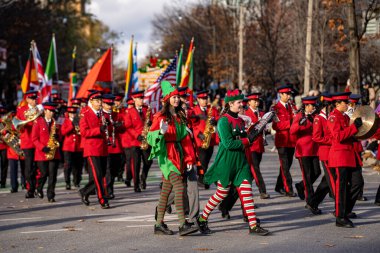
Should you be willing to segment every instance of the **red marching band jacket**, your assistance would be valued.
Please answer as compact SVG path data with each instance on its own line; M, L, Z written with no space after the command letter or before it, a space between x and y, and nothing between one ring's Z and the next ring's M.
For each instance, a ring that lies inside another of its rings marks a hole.
M313 124L313 131L312 140L316 143L318 144L318 152L319 160L322 161L328 161L328 158L331 145L332 141L332 137L330 131L327 126L327 119L326 115L322 110L319 115L315 116Z
M79 152L83 151L80 144L81 144L81 135L76 132L75 127L72 121L69 117L65 117L65 118L61 127L61 134L64 138L62 149L62 151L75 152Z
M144 127L145 119L146 119L147 107L142 107L142 111L143 117L140 117L138 110L134 107L126 110L123 117L124 121L124 131L122 141L122 145L124 148L133 147L139 147L141 144L141 142L137 140L138 136L142 133ZM150 118L151 121L153 117L151 113Z
M264 145L264 139L263 134L260 134L257 138L251 145L249 148L249 151L252 152L263 153L265 152ZM261 118L264 114L263 112L259 112L258 110L259 115L259 117L258 117L254 111L249 107L245 112L245 115L250 117L252 121L253 124L259 121L259 118Z
M204 133L206 126L206 120L204 120L194 117L195 116L203 114L207 116L210 108L210 106L207 106L207 109L204 113L201 109L199 105L198 105L192 108L192 123L194 134L194 136L196 143L197 148L202 146L202 140L198 137L199 133ZM217 136L216 131L212 134L210 143L210 147L213 146L218 145L219 141ZM213 108L212 107L212 112L211 114L213 118L217 121L219 120L219 115L217 109Z
M295 117L291 126L290 130L290 134L293 135L296 140L295 158L296 157L300 157L317 156L318 152L318 147L316 143L312 140L313 124L310 120L307 119L305 125L299 126L299 122L303 116L303 112L299 112Z
M123 153L120 135L120 128L118 129L113 127L110 120L110 114L114 123L120 120L119 117L119 113L113 112L111 110L111 113L107 113L103 111L105 117L108 123L109 141L111 144L111 145L108 145L108 153L111 154L116 154ZM113 132L115 129L115 135L114 133L115 140L113 140ZM112 145L114 143L114 146Z
M272 128L276 131L275 138L275 146L278 147L295 147L295 142L294 137L290 135L290 128L293 121L293 110L291 104L288 105L288 109L286 109L286 107L282 105L280 101L273 108L279 120L278 122L273 121L272 126Z
M47 146L50 137L50 133L54 122L56 122L52 118L50 125L50 129L45 119L41 116L34 121L34 123L32 131L32 140L35 147L35 161L47 161L46 155L47 154L42 151L43 148ZM60 159L60 152L57 150L55 153L54 159ZM59 128L57 124L56 126L56 134L60 133L59 132Z
M358 131L354 124L350 125L349 124L350 119L347 115L342 113L335 108L334 110L329 116L327 124L332 136L332 143L331 148L329 153L328 166L333 168L342 167L351 167L355 168L357 165L357 161L361 166L361 160L360 156L354 149L354 139L352 138Z
M84 151L83 155L84 157L95 156L107 156L108 154L107 149L108 151L105 135L101 130L100 127L102 125L102 121L101 117L98 118L94 111L90 107L86 107L88 108L82 109L82 113L80 121L80 129L81 135L83 142L83 147Z
M33 122L30 122L26 124L20 129L20 145L21 149L30 149L34 148L34 145L32 140L32 136ZM26 120L26 118L24 114L28 109L29 111L29 106L27 105L23 106L21 106L17 108L17 110L16 117L20 120Z
M0 150L4 150L7 149L8 146L7 145L2 139L1 137L0 139ZM7 133L4 132L2 133L0 133L1 135L5 135ZM0 117L0 123L2 123L2 119Z

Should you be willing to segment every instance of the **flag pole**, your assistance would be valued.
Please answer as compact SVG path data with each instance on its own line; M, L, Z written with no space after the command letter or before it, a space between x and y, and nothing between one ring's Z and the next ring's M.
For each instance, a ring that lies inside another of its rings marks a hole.
M111 81L112 79L111 84L111 93L114 94L114 87L115 89L114 80L114 69L113 65L114 51L114 45L112 42L111 47Z
M57 82L58 88L59 86L59 79L58 66L57 59L56 46L55 37L55 33L53 33L52 36L53 49L54 53L55 69Z

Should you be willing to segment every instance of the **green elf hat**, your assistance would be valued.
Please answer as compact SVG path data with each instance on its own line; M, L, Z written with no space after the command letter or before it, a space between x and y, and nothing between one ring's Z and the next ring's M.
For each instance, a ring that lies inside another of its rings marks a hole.
M173 87L169 81L162 81L161 84L162 93L163 101L165 102L171 97L179 94L177 89L175 88L177 87Z
M233 90L228 90L226 95L224 99L226 103L238 100L243 100L244 98L244 94L240 94L239 90L237 89Z

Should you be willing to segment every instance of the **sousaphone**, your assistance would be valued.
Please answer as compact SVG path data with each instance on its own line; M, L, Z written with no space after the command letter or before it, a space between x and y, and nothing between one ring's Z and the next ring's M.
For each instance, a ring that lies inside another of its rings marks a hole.
M356 132L355 136L357 139L364 140L370 138L377 130L379 126L379 121L380 121L378 116L371 107L366 105L367 106L361 106L356 109L353 114L350 120L350 124L352 124L355 119L359 117L363 118L362 119L363 125L359 128L357 134Z

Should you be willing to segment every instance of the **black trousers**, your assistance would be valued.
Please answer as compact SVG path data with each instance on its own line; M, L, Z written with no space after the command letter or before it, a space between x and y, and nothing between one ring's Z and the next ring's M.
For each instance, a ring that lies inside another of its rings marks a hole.
M305 193L305 199L308 204L314 194L314 189L313 185L316 180L317 180L321 173L321 170L319 164L319 160L317 156L311 156L307 157L302 157L298 158L300 164L303 180L297 184L301 185Z
M251 171L253 175L255 182L258 188L260 193L266 193L266 188L265 183L262 176L260 168L260 164L262 159L262 153L255 152L251 152L251 161L252 159Z
M10 174L11 188L13 191L17 191L18 189L19 184L18 179L18 166L20 160L21 174L21 184L25 186L25 164L24 160L21 160L9 159L10 170Z
M210 147L206 149L200 148L198 149L199 153L199 159L204 170L204 173L206 173L208 168L209 163L213 154L214 146L210 146Z
M49 200L54 198L55 196L55 188L57 180L57 174L59 162L59 160L53 159L55 160L45 161L38 161L37 164L40 172L40 176L38 179L38 185L37 190L42 193L44 185L46 182L49 177L48 181L47 196Z
M126 177L126 181L130 181L129 182L133 179L132 164L132 155L133 149L131 148L125 148L124 151L125 156L125 161Z
M7 153L7 149L3 149L5 150L0 150L0 159L1 173L0 184L1 186L5 186L6 185L6 181L8 172L8 162Z
M278 147L278 153L280 161L280 169L279 176L278 176L275 188L276 191L283 189L288 193L293 193L292 180L292 178L290 172L291 165L292 165L295 148L287 147Z
M105 190L106 195L109 195L114 193L114 185L115 179L119 174L120 166L121 168L122 154L120 153L116 153L114 154L109 154L107 160L106 180Z
M26 187L27 191L34 194L34 192L36 188L36 175L37 171L36 170L36 166L34 161L34 157L35 149L23 149L24 154L25 158L25 171Z
M134 184L134 188L136 189L140 187L140 182L141 180L145 181L148 175L149 170L153 162L152 160L148 160L150 153L151 148L150 147L146 150L141 150L141 148L139 147L132 147L132 155L131 153L132 159L132 169ZM143 164L141 175L141 179L140 177L141 165L141 161Z
M74 186L79 186L82 178L83 158L83 152L74 152L64 151L64 171L65 181L67 185L71 185L71 173L73 176L73 182Z
M375 202L380 203L380 185L379 185L376 196L375 201Z
M121 165L117 175L118 179L123 179L124 170L126 165L126 162L125 153L122 153L121 156Z
M355 204L361 189L363 186L364 182L361 169L358 165L358 167L354 168L341 167L336 169L337 180L336 181L336 194L335 199L336 217L342 218L347 217L348 214L351 213Z
M328 168L327 163L326 161L321 161L323 170L324 170L324 175L314 194L307 203L311 206L314 207L318 207L319 205L324 199L329 192L331 196L335 195L334 191L335 187L335 181L336 177L335 173L335 169L332 169Z
M80 191L83 195L88 196L94 192L96 189L96 193L100 204L104 204L109 202L104 198L105 194L104 187L106 170L107 166L107 156L89 156L91 157L87 157L87 161L89 170L89 180L88 182Z

